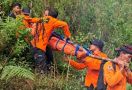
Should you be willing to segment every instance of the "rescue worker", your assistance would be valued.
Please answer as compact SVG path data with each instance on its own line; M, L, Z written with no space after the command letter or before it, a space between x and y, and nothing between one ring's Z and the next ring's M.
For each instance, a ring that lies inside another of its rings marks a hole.
M126 90L126 84L128 83L132 84L132 72L128 66L128 65L131 61L132 57L132 45L125 45L121 47L116 50L118 54L116 58L113 60L118 63L114 63L109 61L110 62L105 63L104 68L104 82L105 82L107 86L107 90Z
M24 19L23 22L24 22L26 27L28 28L32 28L32 25L37 22L41 22L41 19L39 18L31 18L30 15L30 9L26 8L25 7L22 11L24 15ZM52 63L53 63L53 55L52 50L48 45L46 48L46 54L45 52L46 56L46 60L45 64L46 62L45 71L49 71ZM45 14L44 12L44 16L47 16ZM46 12L46 11L45 10L45 12Z
M39 68L37 70L41 71L39 72L43 71L41 72L45 71L46 67L45 69L45 63L46 65L45 60L46 56L45 56L47 44L48 44L48 41L53 31L57 28L62 28L62 30L63 30L66 37L66 38L70 38L71 34L70 33L68 24L66 22L58 20L57 18L58 14L58 11L56 9L52 8L48 8L44 11L44 15L43 19L47 21L43 23L40 23L36 24L36 26L33 33L34 33L34 38L31 42L31 43L34 48L34 58L36 62L36 66L38 66L35 68ZM49 13L46 13L47 12Z
M101 62L100 60L89 57L86 57L83 61L82 63L79 63L73 60L71 60L67 58L64 60L69 61L70 65L75 68L75 69L80 70L87 68L87 73L85 79L85 85L87 89L88 90L93 90L97 88L97 83L100 67ZM101 51L103 51L104 44L103 41L96 39L94 39L94 40L89 43L91 43L89 48L92 52L93 55L98 56L105 58L107 58L107 55Z
M21 6L22 8L21 4L16 2L17 3L13 3L11 6L11 10L12 10L10 14L9 13L9 17L11 17L15 19L21 17L19 18L23 18L23 21L22 21L25 27L27 28L31 28L31 23L35 23L41 20L38 18L31 18L30 15L30 9L27 8L21 9Z
M16 2L17 3L13 3L11 6L11 11L9 15L9 17L11 17L15 19L17 15L21 15L22 11L21 13L21 4Z

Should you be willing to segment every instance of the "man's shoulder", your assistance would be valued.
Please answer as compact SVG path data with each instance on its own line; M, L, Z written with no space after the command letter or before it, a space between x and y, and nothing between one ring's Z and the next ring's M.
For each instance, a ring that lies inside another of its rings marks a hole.
M109 61L105 63L104 66L104 70L111 71L115 70L114 69L111 61Z
M112 63L113 62L109 61L105 63L105 66L112 65Z
M57 20L58 19L51 17L53 16L44 16L45 19Z
M43 18L49 22L49 23L53 23L57 21L59 21L59 19L54 18L50 16L46 16Z
M100 54L101 57L108 57L106 53L102 52Z

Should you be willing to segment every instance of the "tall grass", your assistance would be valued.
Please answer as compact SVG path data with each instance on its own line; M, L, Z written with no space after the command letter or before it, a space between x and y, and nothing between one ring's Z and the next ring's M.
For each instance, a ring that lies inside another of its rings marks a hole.
M59 13L59 19L67 21L70 27L70 31L72 32L72 38L73 42L79 43L79 44L87 46L89 45L89 41L94 38L98 38L104 40L105 44L104 52L108 54L109 57L113 58L115 55L114 49L117 47L121 46L123 44L132 44L132 24L131 26L132 20L132 1L130 0L1 0L2 6L3 4L3 9L6 13L6 15L8 15L10 11L10 7L11 3L16 1L21 3L23 7L28 7L28 4L31 3L33 4L32 8L31 8L33 17L40 17L45 7L49 6L53 6L58 9ZM80 84L84 81L85 70L81 72L81 73L74 70L68 65L62 61L63 55L63 53L58 53L58 52L54 54L55 60L54 59L54 64L51 71L48 75L39 75L35 73L36 77L36 81L31 85L32 87L37 89L38 90L83 90L84 86ZM0 57L0 61L4 61L4 63L12 65L16 65L20 66L25 67L29 70L29 66L32 66L30 62L29 61L33 62L32 58L31 53L23 54L26 56L19 55L11 57L7 51L11 51L13 45L17 45L18 49L17 47L18 52L23 53L19 47L18 47L20 45L24 46L28 48L27 44L21 44L24 42L18 43L14 43L16 39L14 39L15 37L15 32L14 32L19 25L13 21L10 22L3 22L5 23L0 22L0 26L1 26L3 23L5 27L0 27L0 49L1 52ZM4 81L0 81L1 86L0 87L1 88L8 89L8 90L12 88L16 90L21 89L26 90L27 88L30 89L29 90L33 88L29 88L26 82L20 79L14 78L16 79L11 80L8 84ZM127 86L128 90L132 88L130 85ZM18 82L22 81L25 83L20 83ZM24 86L25 84L25 87L21 87ZM7 47L9 48L4 48ZM5 87L7 86L8 88Z

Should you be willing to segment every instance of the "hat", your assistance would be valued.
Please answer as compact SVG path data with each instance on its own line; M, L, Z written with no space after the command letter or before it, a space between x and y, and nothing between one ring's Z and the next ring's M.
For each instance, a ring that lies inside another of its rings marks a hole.
M123 51L129 54L132 54L132 45L123 45L122 47L118 48L116 48L116 51Z
M92 41L90 41L90 44L92 44L96 46L102 51L104 46L104 42L101 40L95 39Z
M21 8L21 4L16 2L17 3L13 3L11 6L11 8L13 8L17 6Z
M26 8L22 9L23 14L30 14L30 9Z

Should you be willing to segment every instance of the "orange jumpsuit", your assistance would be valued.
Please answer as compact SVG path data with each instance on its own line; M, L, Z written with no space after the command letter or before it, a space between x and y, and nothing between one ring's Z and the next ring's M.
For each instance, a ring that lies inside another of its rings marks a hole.
M66 22L62 21L59 20L50 16L43 17L45 18L43 19L48 20L48 22L43 24L44 25L40 25L39 23L38 29L37 33L38 32L37 36L36 34L33 35L36 35L32 41L31 42L32 46L40 49L44 51L46 51L46 47L48 43L48 41L50 37L53 30L57 28L62 28L64 31L65 36L68 38L71 36L69 29L69 28ZM41 28L44 27L44 29ZM34 28L36 28L35 26Z
M95 89L97 87L97 83L100 67L101 61L100 60L89 57L86 57L84 63L78 63L73 60L69 60L70 65L79 70L86 68L87 68L87 73L85 79L85 86L90 87L91 83L94 87ZM94 55L102 57L107 58L107 55L101 52L96 52L98 53L94 53Z
M112 65L112 62L107 62L104 66L104 80L107 85L107 90L126 90L126 86L127 82L131 84L132 84L132 72L128 74L127 74L125 70L124 71L123 73L121 72L118 65L116 65L116 72L114 69Z

